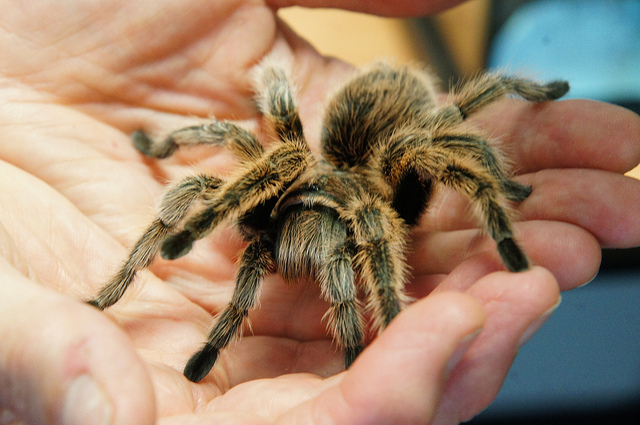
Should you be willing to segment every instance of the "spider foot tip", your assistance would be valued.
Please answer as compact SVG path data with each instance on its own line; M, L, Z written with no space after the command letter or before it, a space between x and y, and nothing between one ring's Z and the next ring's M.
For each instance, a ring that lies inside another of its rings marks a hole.
M363 346L358 346L356 347L349 347L345 348L345 369L349 369L354 362L358 356L363 350Z
M192 382L196 383L202 380L209 373L216 361L220 350L208 344L190 358L185 367L184 372L184 376Z
M96 299L94 299L86 301L86 305L87 304L99 309L99 310L103 310L104 309L100 306L100 302Z
M570 87L568 81L559 80L558 81L554 81L548 84L547 85L548 92L548 96L550 100L554 100L562 97L569 91Z
M528 185L523 185L513 181L508 180L503 183L503 188L506 192L507 199L517 202L521 202L527 198L532 192L532 186Z
M506 238L498 243L498 251L504 263L509 270L513 272L520 272L528 270L530 266L528 258L512 238Z
M181 257L187 254L192 248L194 240L193 235L188 231L183 231L166 238L161 249L161 257L168 260L173 260Z
M141 130L136 130L131 136L134 147L141 153L147 156L161 159L170 156L174 152L177 147L176 143L170 137L162 143L156 143L150 138L148 134Z
M151 156L151 147L153 143L149 136L145 132L141 130L137 130L132 133L131 138L135 148L142 153L148 156Z

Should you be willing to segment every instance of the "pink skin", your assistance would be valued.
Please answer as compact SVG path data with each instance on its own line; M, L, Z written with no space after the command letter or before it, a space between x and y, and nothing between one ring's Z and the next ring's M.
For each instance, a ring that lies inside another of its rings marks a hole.
M117 266L148 221L167 180L192 171L196 160L206 169L230 170L228 155L212 150L185 151L164 162L149 161L134 150L127 134L139 127L168 130L184 125L186 116L233 118L260 129L249 86L249 68L273 50L292 58L300 91L300 111L310 143L317 149L321 109L327 92L350 73L350 65L323 57L278 21L274 8L285 3L239 0L138 2L106 0L99 2L0 2L1 141L0 146L0 275L0 335L0 418L8 423L14 417L26 423L188 424L203 421L239 424L294 423L456 423L480 412L495 397L517 350L557 305L559 293L590 281L598 268L601 246L629 247L640 244L640 183L621 175L640 161L640 118L612 105L576 100L538 105L512 100L498 102L472 118L474 125L499 138L514 161L519 180L533 184L534 194L521 204L516 234L537 266L523 274L502 272L491 241L479 235L460 198L442 193L412 237L410 294L417 298L363 353L348 372L341 372L342 356L332 343L321 319L326 309L316 285L306 282L291 287L274 275L266 279L259 309L250 313L252 327L241 341L224 351L214 371L198 385L182 377L183 364L204 339L213 316L228 300L234 283L235 259L243 243L226 227L200 242L188 257L174 262L158 260L105 315L79 301L93 295ZM396 16L431 12L459 2L310 2L311 6L329 5Z

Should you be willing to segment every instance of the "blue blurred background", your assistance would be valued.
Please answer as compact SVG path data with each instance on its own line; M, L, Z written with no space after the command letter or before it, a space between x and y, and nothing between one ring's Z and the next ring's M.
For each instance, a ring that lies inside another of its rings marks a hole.
M640 0L591 0L557 1L546 0L527 2L519 7L497 28L488 53L487 66L491 69L529 70L535 75L543 79L567 79L572 84L568 97L595 99L626 104L640 101Z

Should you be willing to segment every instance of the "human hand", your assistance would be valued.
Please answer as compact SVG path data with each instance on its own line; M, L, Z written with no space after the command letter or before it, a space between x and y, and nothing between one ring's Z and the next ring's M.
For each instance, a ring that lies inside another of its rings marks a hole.
M82 422L101 421L99 404L92 408L90 376L110 407L111 423L151 423L155 413L161 422L188 423L203 419L239 423L298 422L375 423L453 423L479 412L495 396L520 342L525 340L557 302L556 280L541 268L515 275L501 272L490 247L471 228L469 217L455 218L443 213L460 202L453 197L440 200L415 236L412 261L414 277L408 288L413 296L425 298L409 307L361 356L348 372L340 373L342 359L327 336L321 318L325 309L315 285L287 286L275 276L266 280L261 309L252 312L252 332L222 355L220 367L198 386L180 375L185 361L203 341L212 316L228 299L234 282L234 260L241 242L224 229L201 242L187 258L174 262L158 261L108 314L119 326L77 300L86 299L101 286L150 219L150 209L160 196L165 178L183 176L204 151L182 152L161 164L140 157L126 135L139 126L171 130L179 126L186 114L242 119L256 125L256 112L251 102L247 70L267 53L277 49L294 58L300 90L300 111L311 142L317 144L319 114L325 93L350 70L345 64L323 58L277 22L271 10L259 4L238 2L188 2L145 5L114 1L30 5L1 4L3 24L1 60L4 138L0 146L3 204L0 213L2 226L2 332L6 337L0 349L0 403L28 424L61 421L69 411ZM533 106L519 101L503 101L474 118L477 125L502 138L525 180L534 184L534 193L521 206L523 222L518 225L519 239L534 262L552 270L564 290L590 280L598 266L599 245L629 246L639 243L640 227L636 220L638 184L619 175L640 160L637 117L609 105L575 101ZM202 161L204 168L229 169L224 154L213 153ZM49 19L50 10L60 11L56 20Z

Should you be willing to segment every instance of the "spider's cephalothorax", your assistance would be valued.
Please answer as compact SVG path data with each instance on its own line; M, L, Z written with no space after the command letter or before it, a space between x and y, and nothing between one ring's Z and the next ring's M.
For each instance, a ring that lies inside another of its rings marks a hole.
M407 275L404 254L409 227L417 223L426 208L434 185L445 185L466 195L479 209L485 230L496 241L499 254L509 271L527 270L529 261L514 239L508 201L523 201L532 190L508 178L501 156L479 134L460 130L457 126L480 108L506 95L517 95L533 102L557 99L569 90L566 82L554 82L542 85L528 80L489 73L453 89L448 103L439 107L431 78L421 70L378 64L352 78L329 102L323 124L321 158L315 158L307 147L287 73L281 67L267 63L259 66L257 91L260 96L259 108L279 139L265 150L251 133L229 122L214 120L205 125L177 130L162 142L154 142L141 132L134 134L134 145L144 154L160 158L171 155L180 145L207 144L228 146L241 162L240 170L227 179L203 175L188 177L171 188L164 196L155 219L132 250L123 267L90 303L102 309L116 303L139 271L151 263L157 251L170 260L186 254L194 243L225 219L234 218L248 241L241 257L235 290L231 301L220 314L205 346L188 361L184 372L187 378L197 383L212 369L220 351L239 333L249 310L255 305L260 284L267 273L279 272L286 280L310 276L319 282L323 295L330 305L329 320L334 339L344 349L347 368L362 350L364 322L355 284L361 282L375 326L383 329L399 311L404 301L403 285ZM194 214L188 212L195 202L205 205Z

